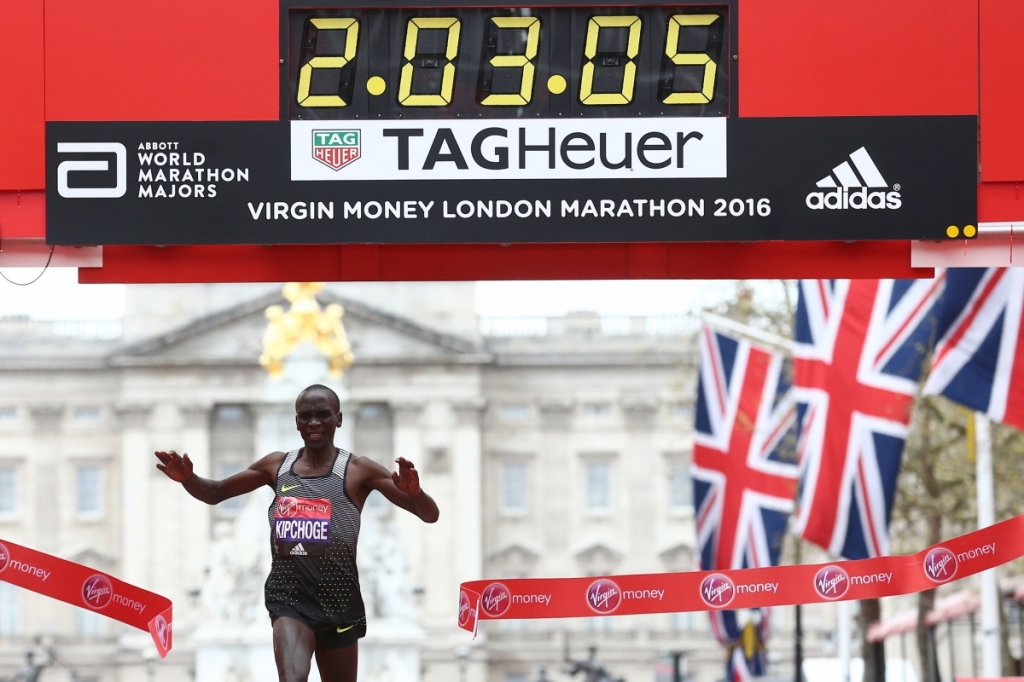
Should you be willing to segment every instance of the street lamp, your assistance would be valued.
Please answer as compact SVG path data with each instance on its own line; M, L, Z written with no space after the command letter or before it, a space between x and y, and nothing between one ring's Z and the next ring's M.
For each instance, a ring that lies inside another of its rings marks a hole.
M148 682L154 682L156 676L156 672L158 660L158 654L154 646L145 646L141 652L142 658L144 659Z
M455 653L457 658L460 678L460 682L467 682L467 676L468 662L470 654L470 648L463 646L455 648Z

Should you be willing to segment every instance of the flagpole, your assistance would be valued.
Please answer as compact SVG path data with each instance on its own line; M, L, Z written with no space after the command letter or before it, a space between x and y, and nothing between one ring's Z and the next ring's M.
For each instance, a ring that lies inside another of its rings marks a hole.
M838 601L837 606L838 627L837 625L838 650L840 661L840 682L851 682L850 668L851 660L852 616L851 601Z
M982 676L988 678L1001 677L1001 658L999 600L996 569L992 568L980 574L981 592L982 652ZM979 530L995 523L994 494L990 420L986 414L974 411L973 416L975 429L978 524Z

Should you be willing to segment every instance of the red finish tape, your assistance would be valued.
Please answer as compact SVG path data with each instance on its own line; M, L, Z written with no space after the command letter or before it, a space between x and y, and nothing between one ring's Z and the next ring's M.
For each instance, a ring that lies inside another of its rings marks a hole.
M150 632L160 657L164 658L172 647L172 604L169 599L119 580L102 572L0 539L0 580L85 609L91 610L139 629Z
M458 626L474 633L478 620L591 617L750 608L883 597L918 592L972 575L1024 556L1024 515L934 545L916 554L809 565L781 566L751 569L573 578L486 580L462 583Z

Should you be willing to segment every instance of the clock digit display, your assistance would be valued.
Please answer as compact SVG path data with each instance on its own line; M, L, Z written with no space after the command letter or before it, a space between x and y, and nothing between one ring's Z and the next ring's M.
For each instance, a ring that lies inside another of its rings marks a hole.
M730 49L733 3L644 5L627 8L613 6L531 7L505 9L476 7L388 8L344 7L350 0L327 0L337 6L287 9L289 66L285 108L290 119L336 120L340 119L692 117L729 116L732 60L724 58Z
M485 95L479 102L486 106L521 106L529 104L532 98L536 68L534 62L538 52L541 24L537 17L491 17L486 39L485 52L495 54L487 61L487 67L481 70L480 92ZM506 74L513 78L518 77L518 87L507 93L496 91L496 83ZM507 36L507 43L521 43L520 52L514 53L508 52L503 39Z

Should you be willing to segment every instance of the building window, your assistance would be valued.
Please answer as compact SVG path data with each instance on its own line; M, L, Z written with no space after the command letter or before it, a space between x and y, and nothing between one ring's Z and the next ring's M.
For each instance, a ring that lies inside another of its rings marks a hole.
M528 405L520 404L511 404L507 405L502 405L499 409L499 418L504 421L522 421L528 419L530 412Z
M586 464L586 479L585 484L586 506L587 512L608 512L611 508L611 464L606 462L591 462Z
M680 459L673 459L669 464L670 469L669 480L669 488L670 510L675 511L691 510L693 503L693 486L688 462Z
M97 407L79 407L74 410L73 416L76 421L98 421L100 417L100 409Z
M603 418L609 416L611 413L611 407L610 403L584 403L582 410L584 416L592 418Z
M507 673L505 677L505 682L527 682L527 677L525 673L517 672L513 672L511 673Z
M675 632L694 632L698 630L697 625L698 618L704 617L704 613L686 612L674 612L670 614L671 618L671 629Z
M79 518L93 519L103 517L103 503L102 488L103 480L101 467L93 465L77 467L76 496L76 513Z
M13 516L17 513L16 490L16 472L14 468L9 466L0 467L0 517L7 516Z
M241 495L236 497L225 500L216 506L220 514L231 515L235 515L241 512L244 507L246 499L245 495ZM217 474L218 480L223 480L243 470L243 466L236 462L228 462L218 464L217 469Z
M11 584L0 581L0 636L10 636L19 634L20 626L20 602L18 588Z
M241 405L218 405L216 415L217 420L224 422L237 422L242 421L245 417L245 411Z
M12 421L16 420L17 416L17 412L16 408L12 407L0 407L0 422L7 421Z
M527 464L522 462L507 462L502 464L502 490L501 503L502 511L506 513L517 514L527 513Z
M693 405L690 403L677 403L672 406L672 415L688 423L692 423L694 416Z
M105 617L96 612L80 608L75 608L75 631L77 635L89 637L98 637L105 635Z

